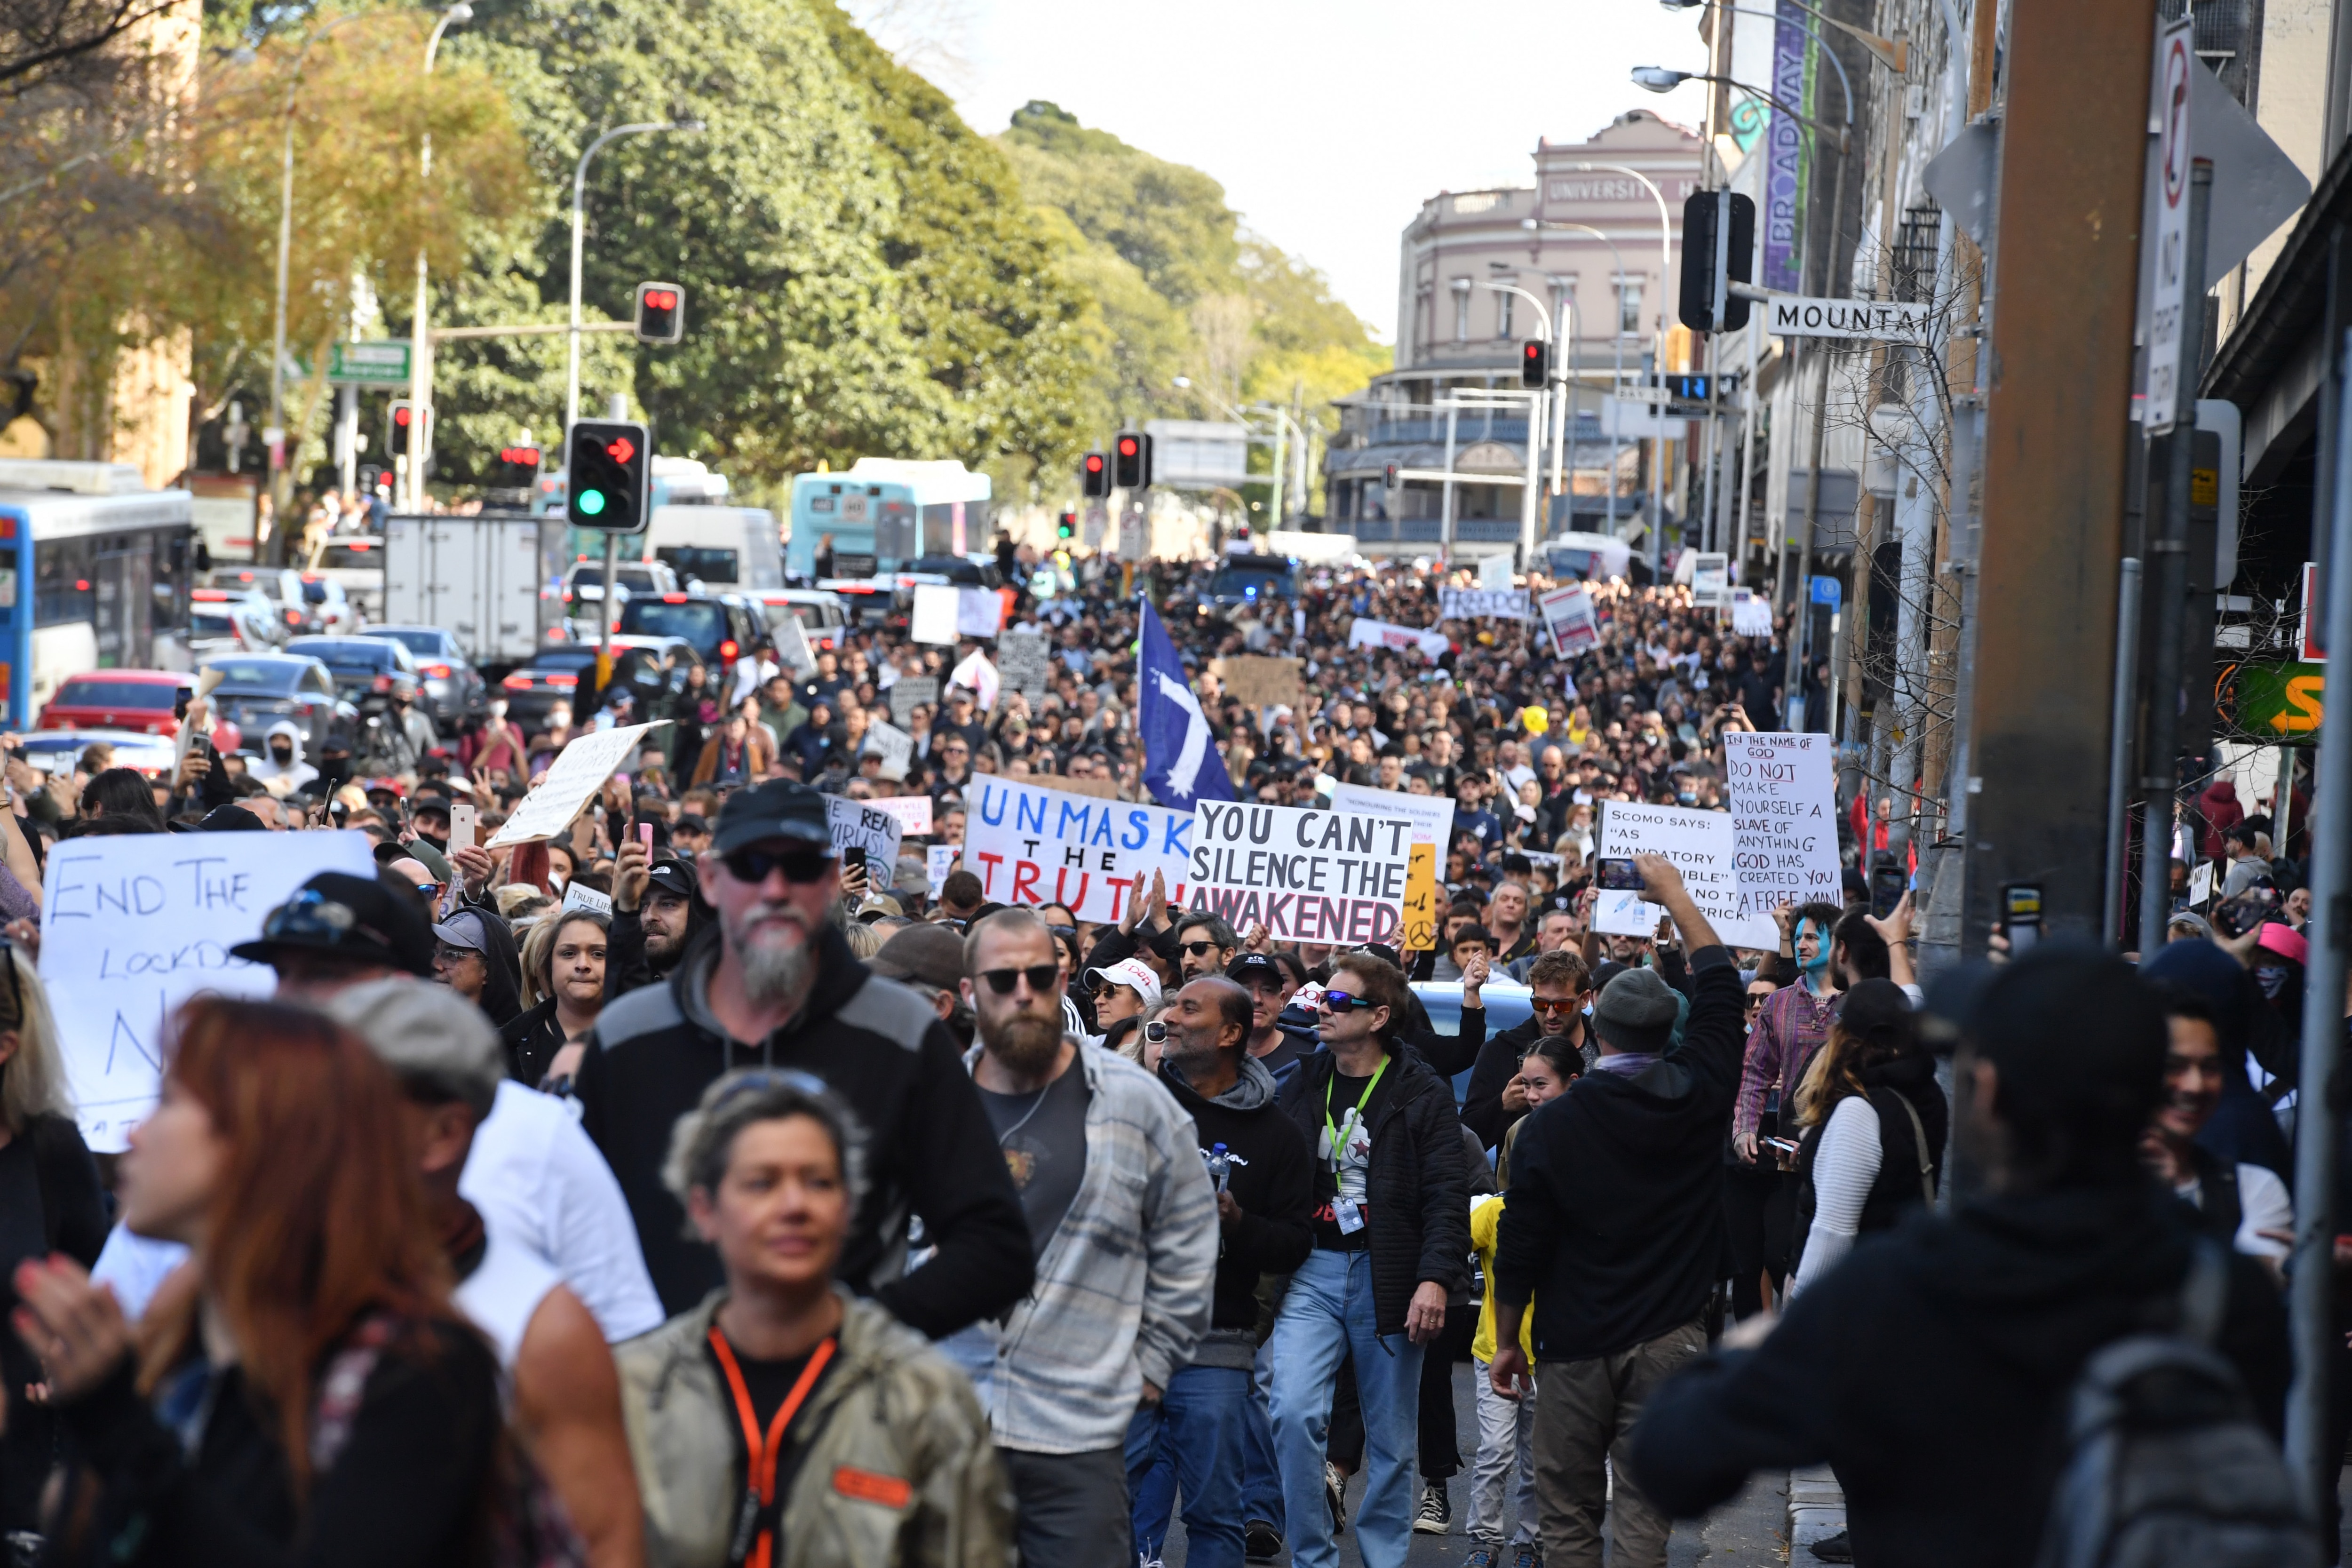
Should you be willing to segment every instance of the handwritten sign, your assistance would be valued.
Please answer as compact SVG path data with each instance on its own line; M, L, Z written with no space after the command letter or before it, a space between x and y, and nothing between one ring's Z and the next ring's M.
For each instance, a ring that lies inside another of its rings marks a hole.
M986 899L1011 904L1062 903L1082 921L1106 922L1119 921L1138 889L1147 891L1154 871L1162 873L1170 897L1177 896L1192 850L1192 813L1079 795L1013 779L979 773L966 827L963 865L980 878Z
M487 847L490 848L551 838L568 828L616 768L637 752L640 737L668 720L583 734L569 742L538 786L530 791Z
M933 832L933 810L931 798L928 795L878 798L866 803L875 809L887 813L898 822L903 836L928 836Z
M1304 703L1303 660L1297 658L1235 654L1212 661L1212 671L1218 675L1228 693L1249 708L1257 710L1278 704L1297 707Z
M1406 892L1403 903L1403 930L1401 945L1404 951L1420 952L1434 950L1439 925L1436 893L1437 846L1417 842L1409 847Z
M908 775L913 759L914 741L912 735L889 723L877 721L868 723L861 747L861 754L876 754L882 758L881 774L884 779L894 782L903 781Z
M1222 915L1237 931L1261 921L1277 941L1319 943L1393 943L1400 938L1415 824L1409 817L1201 800L1196 803L1188 909Z
M1045 695L1048 681L1049 646L1044 635L1033 632L1005 632L997 640L997 666L1004 688L1019 691L1034 702Z
M1496 618L1524 621L1529 618L1529 595L1524 590L1461 589L1450 587L1439 589L1441 619L1456 620Z
M866 804L830 795L825 795L835 851L856 846L866 850L868 866L895 867L902 834L898 819L888 813Z
M1612 801L1602 803L1596 854L1608 858L1647 853L1660 854L1675 864L1694 902L1723 942L1735 946L1777 950L1779 931L1769 911L1755 916L1743 910L1736 857L1736 835L1731 813ZM1634 892L1602 889L1595 897L1595 930L1617 934L1653 935L1665 910Z
M938 707L940 683L936 676L920 677L903 677L891 686L887 692L891 722L902 729L909 723L913 710L919 706Z
M782 666L798 680L809 680L817 675L817 662L803 625L788 605L772 639Z
M1397 649L1417 649L1428 659L1434 661L1448 652L1450 642L1443 634L1434 630L1426 631L1358 616L1350 624L1349 646Z
M940 897L946 879L956 868L962 852L961 847L953 845L932 845L927 850L927 870L929 887L929 897L935 900Z
M84 1141L101 1153L123 1151L127 1132L155 1103L170 1017L182 1003L203 991L247 997L268 996L278 984L273 969L230 956L231 947L259 937L265 917L315 874L333 869L373 879L376 870L368 838L359 832L324 831L285 834L131 835L62 841L46 862L40 973L47 990Z
M1818 900L1842 906L1843 898L1835 804L1833 748L1827 734L1729 731L1725 733L1727 804L1734 819L1741 913L1768 919L1780 904Z
M1550 637L1558 657L1567 658L1600 645L1598 621L1589 591L1580 585L1555 589L1539 596L1538 604L1541 618Z
M958 588L956 627L959 636L994 638L1001 630L1003 602L999 591L983 587L976 588Z

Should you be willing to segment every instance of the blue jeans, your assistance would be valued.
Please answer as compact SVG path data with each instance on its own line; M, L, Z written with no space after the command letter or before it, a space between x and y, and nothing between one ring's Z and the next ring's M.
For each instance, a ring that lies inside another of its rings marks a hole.
M1248 1410L1245 1414L1242 1498L1244 1521L1261 1521L1272 1524L1278 1532L1283 1529L1285 1518L1280 1476L1274 1447L1269 1411L1272 1372L1270 1340L1256 1350Z
M1142 1562L1155 1562L1161 1556L1175 1491L1181 1490L1187 1533L1187 1563L1202 1568L1241 1568L1244 1559L1241 1493L1243 1422L1248 1405L1250 1373L1238 1369L1191 1366L1174 1373L1160 1404L1140 1405L1129 1424L1125 1447L1136 1552Z
M1324 1466L1333 1385L1339 1364L1351 1350L1366 1433L1366 1491L1355 1523L1364 1568L1404 1568L1415 1492L1419 1380L1423 1350L1401 1332L1384 1339L1376 1334L1370 1254L1316 1249L1295 1274L1269 1342L1274 1371L1270 1414L1286 1506L1288 1543L1296 1568L1335 1568L1338 1559L1324 1487Z

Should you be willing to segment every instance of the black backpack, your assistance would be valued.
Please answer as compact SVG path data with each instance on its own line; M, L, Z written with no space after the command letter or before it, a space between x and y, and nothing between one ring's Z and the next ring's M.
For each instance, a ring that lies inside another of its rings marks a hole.
M2181 1293L2175 1331L2134 1333L2093 1354L2070 1394L2066 1458L2047 1518L2036 1568L2317 1568L2322 1560L2316 1534L2298 1502L2295 1485L2277 1447L2256 1421L2233 1365L2212 1348L2227 1303L2229 1262L2222 1246L2200 1237Z

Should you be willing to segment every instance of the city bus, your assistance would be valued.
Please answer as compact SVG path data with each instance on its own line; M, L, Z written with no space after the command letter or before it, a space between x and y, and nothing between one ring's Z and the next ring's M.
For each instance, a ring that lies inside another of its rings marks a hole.
M0 728L25 729L67 677L109 668L187 670L194 549L194 499L187 490L148 490L136 467L121 464L43 460L0 460Z
M964 554L991 548L992 481L987 474L971 472L957 460L926 461L862 458L847 471L804 473L794 478L786 563L787 574L801 582L815 579L817 556L830 538L835 579L867 579L924 555Z

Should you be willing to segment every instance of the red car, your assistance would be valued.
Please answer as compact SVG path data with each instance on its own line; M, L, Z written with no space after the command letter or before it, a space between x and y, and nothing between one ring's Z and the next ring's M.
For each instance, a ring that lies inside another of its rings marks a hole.
M180 725L174 710L183 697L194 695L194 676L184 672L113 668L68 677L40 711L37 729L96 728L121 729L159 735L176 735Z

